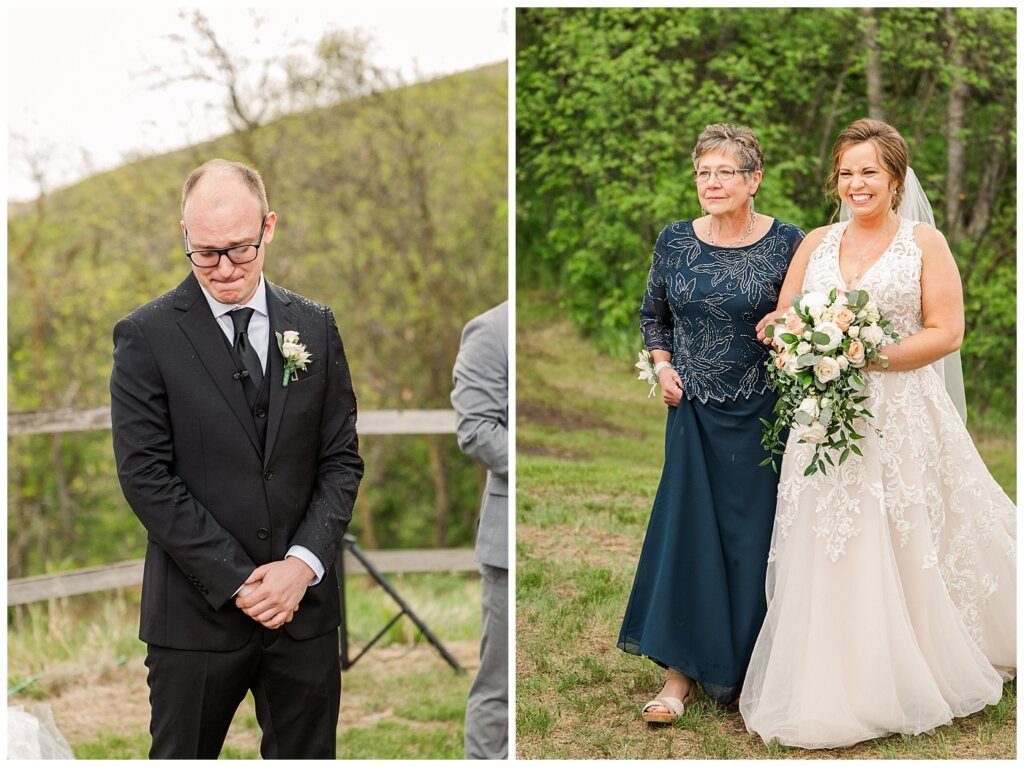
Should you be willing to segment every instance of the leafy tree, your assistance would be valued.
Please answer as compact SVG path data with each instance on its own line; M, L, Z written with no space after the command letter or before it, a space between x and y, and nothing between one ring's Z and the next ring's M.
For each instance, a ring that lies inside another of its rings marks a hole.
M517 10L516 124L517 152L516 258L518 286L555 292L576 323L624 358L637 344L636 315L656 235L666 223L701 214L690 174L692 145L707 123L730 122L752 126L766 151L767 168L757 199L758 209L807 229L827 223L836 211L823 194L833 140L845 125L872 112L883 115L907 137L915 167L959 264L964 282L967 328L963 352L969 402L975 416L990 412L993 420L1013 415L1015 339L1015 11L1005 8L529 8Z

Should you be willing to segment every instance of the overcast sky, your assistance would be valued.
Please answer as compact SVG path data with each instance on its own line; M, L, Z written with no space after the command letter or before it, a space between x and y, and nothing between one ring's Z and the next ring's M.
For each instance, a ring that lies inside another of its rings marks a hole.
M127 156L167 151L227 132L226 123L214 121L202 105L218 96L216 87L184 82L155 91L149 87L153 80L141 76L148 68L179 60L181 44L167 40L170 33L195 37L175 8L131 9L46 9L14 8L8 10L8 144L7 199L25 200L37 193L24 158L26 152L44 153L50 186L65 185L93 172L118 166ZM501 8L421 9L357 9L351 8L257 9L268 22L255 33L248 9L214 8L205 10L215 32L224 45L253 59L283 53L287 39L317 41L326 30L360 28L372 39L371 60L377 65L402 71L405 76L447 74L507 59L510 18Z

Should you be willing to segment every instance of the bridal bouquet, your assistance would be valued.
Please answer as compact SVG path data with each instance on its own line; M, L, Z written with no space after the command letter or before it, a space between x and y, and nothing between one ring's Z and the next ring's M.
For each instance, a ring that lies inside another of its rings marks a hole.
M765 328L765 334L772 342L767 375L778 392L774 423L761 419L764 429L762 444L771 454L760 465L771 464L776 471L775 456L783 453L781 434L786 428L793 428L800 441L816 445L814 454L803 474L826 473L826 462L834 467L847 460L851 452L863 455L856 442L864 437L855 430L854 423L858 418L873 419L873 415L863 404L868 398L863 392L866 384L861 370L872 362L887 368L888 362L880 348L889 340L899 344L899 336L890 321L882 317L866 291L833 289L829 293L810 291L795 297L792 308Z

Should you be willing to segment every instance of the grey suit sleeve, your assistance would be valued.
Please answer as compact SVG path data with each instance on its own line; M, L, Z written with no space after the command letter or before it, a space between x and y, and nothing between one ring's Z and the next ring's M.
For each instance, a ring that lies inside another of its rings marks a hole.
M456 435L460 450L506 481L508 470L508 438L507 423L508 401L508 362L505 339L501 335L502 330L490 312L469 322L463 332L460 347L453 372L454 389L450 399L456 412Z

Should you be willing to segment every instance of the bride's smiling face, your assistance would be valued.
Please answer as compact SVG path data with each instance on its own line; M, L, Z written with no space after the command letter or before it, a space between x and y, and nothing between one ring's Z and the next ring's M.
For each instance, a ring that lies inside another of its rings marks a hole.
M891 209L893 192L892 188L893 182L891 174L884 168L874 142L868 141L851 146L843 152L840 158L837 182L837 189L841 199L849 208L853 216L873 215L886 212Z

